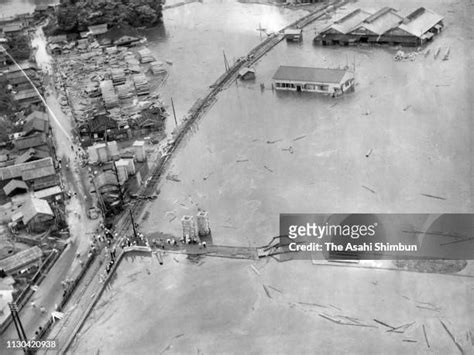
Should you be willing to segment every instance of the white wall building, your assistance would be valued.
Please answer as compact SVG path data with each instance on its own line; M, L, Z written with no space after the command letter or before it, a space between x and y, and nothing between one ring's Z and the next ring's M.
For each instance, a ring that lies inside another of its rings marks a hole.
M353 72L343 69L333 69L287 66L281 66L273 76L274 88L277 90L282 90L304 92L311 92L328 94L333 95L339 95L354 87L354 76Z

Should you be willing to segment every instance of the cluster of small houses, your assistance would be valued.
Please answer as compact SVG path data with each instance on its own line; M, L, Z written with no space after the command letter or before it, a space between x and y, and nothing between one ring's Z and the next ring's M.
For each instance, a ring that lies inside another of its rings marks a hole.
M78 132L81 138L82 144L86 146L104 138L121 140L147 135L160 130L163 126L163 120L166 116L164 106L156 95L151 96L151 86L143 68L144 64L153 75L167 75L167 71L164 67L164 63L158 62L147 48L143 48L134 52L129 51L130 47L142 43L143 39L123 34L112 40L109 32L118 32L113 28L109 30L106 24L89 26L88 31L80 33L78 38L64 35L49 37L48 42L48 48L53 55L66 55L59 59L59 68L64 86L60 85L60 89L67 87L68 92L76 96L72 103Z

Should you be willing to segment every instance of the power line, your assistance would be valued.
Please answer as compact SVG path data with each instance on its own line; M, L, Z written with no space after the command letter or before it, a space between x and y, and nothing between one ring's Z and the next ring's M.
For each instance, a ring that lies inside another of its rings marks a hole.
M71 143L73 143L73 140L61 124L52 110L49 106L46 101L41 94L38 89L33 82L25 72L23 69L10 54L5 48L4 46L0 45L0 51L3 51L12 61L18 68L26 78L37 94L46 108L49 110L50 114L60 129Z

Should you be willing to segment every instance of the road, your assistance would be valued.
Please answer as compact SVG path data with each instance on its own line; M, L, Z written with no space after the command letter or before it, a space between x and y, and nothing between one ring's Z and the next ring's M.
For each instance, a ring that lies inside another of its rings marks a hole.
M54 87L53 80L46 80L51 85L46 90L46 101L54 114L54 119L50 119L50 123L53 133L57 156L65 162L67 157L72 157L68 177L70 181L64 181L64 185L76 193L66 203L66 213L70 234L67 247L51 269L46 277L39 286L39 290L31 297L30 301L20 312L20 318L25 329L26 334L29 339L33 338L36 332L48 319L61 299L64 290L60 282L72 278L80 272L80 260L84 258L89 245L89 235L95 231L100 221L91 221L86 218L86 208L84 196L88 193L81 177L79 160L74 159L77 148L73 148L70 136L72 129L72 124L70 118L62 112ZM46 50L46 42L42 31L38 29L32 42L37 49L35 54L38 66L46 72L51 72L51 58ZM18 339L17 332L12 322L5 332L1 335L1 339ZM39 307L44 307L47 311L42 313ZM81 258L76 257L77 253L81 254ZM30 304L34 301L35 307Z

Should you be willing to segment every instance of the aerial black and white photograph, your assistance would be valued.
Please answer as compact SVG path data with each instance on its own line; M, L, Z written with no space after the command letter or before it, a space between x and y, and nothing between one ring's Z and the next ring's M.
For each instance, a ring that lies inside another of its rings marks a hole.
M0 0L0 355L33 354L143 355L302 354L396 355L401 354L474 355L474 84L474 0Z

